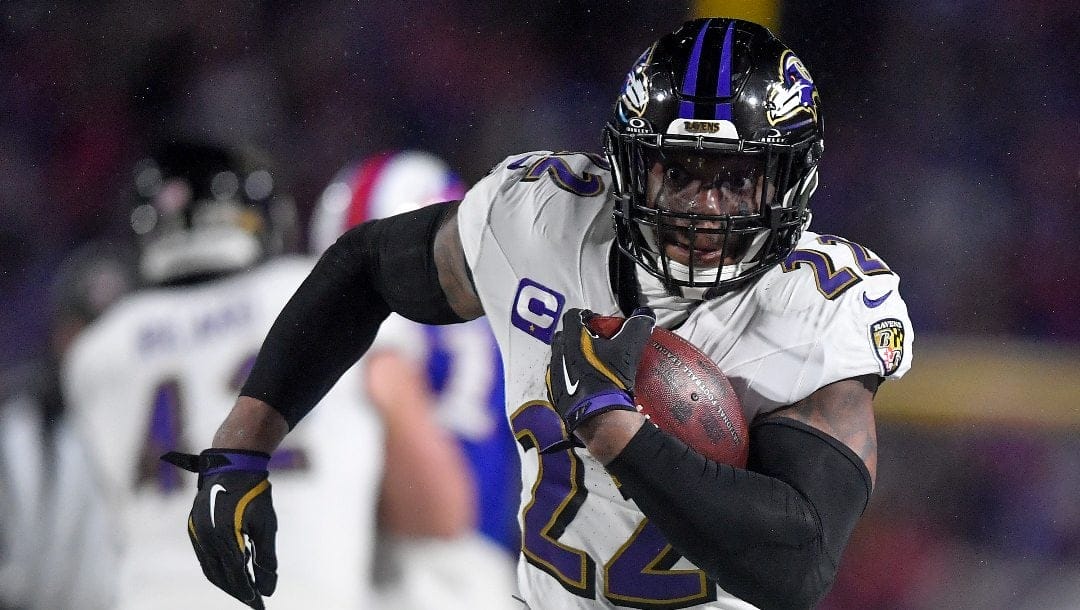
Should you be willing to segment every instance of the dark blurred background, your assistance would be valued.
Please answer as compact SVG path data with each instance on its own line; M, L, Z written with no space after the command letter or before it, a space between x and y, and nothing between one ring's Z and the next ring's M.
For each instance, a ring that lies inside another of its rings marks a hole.
M268 1L146 2L2 2L0 11L0 370L14 368L44 353L50 283L63 257L94 238L126 242L131 167L155 140L175 133L262 147L278 160L304 220L331 176L349 160L388 148L421 147L447 158L467 180L475 180L507 155L536 149L600 151L600 132L628 68L650 41L697 13L738 14L765 22L801 55L820 88L827 136L821 188L813 201L815 230L841 234L878 252L899 274L915 327L915 368L908 379L885 386L880 399L881 465L877 494L845 558L845 568L826 606L841 608L1080 608L1080 289L1076 269L1080 267L1080 99L1074 65L1080 56L1080 5L1070 0L920 0L904 3L873 0L667 2L464 0L372 2Z

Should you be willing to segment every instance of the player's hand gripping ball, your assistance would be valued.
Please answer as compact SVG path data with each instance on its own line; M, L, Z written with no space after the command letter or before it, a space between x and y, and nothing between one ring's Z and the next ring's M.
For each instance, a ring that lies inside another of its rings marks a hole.
M587 327L596 314L586 309L570 308L563 314L562 327L553 337L550 362L546 372L546 383L549 399L563 420L570 439L565 443L576 446L575 430L583 423L604 413L614 410L636 411L632 397L636 373L644 345L648 342L655 320L651 311L645 308L638 310L605 337ZM540 450L546 452L563 448L561 442Z
M634 393L635 401L645 415L662 430L672 434L709 459L738 467L745 467L748 455L748 429L740 402L729 381L713 360L688 341L666 329L654 327L640 360L636 373ZM595 316L588 320L588 326L595 332L606 337L618 330L624 321L621 317Z

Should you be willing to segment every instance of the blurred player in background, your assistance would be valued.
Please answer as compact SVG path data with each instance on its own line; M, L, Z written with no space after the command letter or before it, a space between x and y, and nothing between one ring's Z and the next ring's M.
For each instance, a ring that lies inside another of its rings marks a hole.
M380 545L376 565L377 607L397 610L521 608L514 598L514 564L521 540L516 518L519 483L516 451L504 413L501 364L493 335L485 320L450 326L423 326L393 314L383 325L360 365L363 396L377 408L386 426L386 462L379 507ZM342 169L325 190L312 217L310 247L319 255L345 231L362 222L411 211L435 202L459 200L466 193L464 183L442 160L421 151L402 151L371 156Z
M185 141L168 141L135 167L131 224L139 243L138 269L145 287L118 302L76 339L65 362L63 382L73 421L86 445L96 478L108 498L110 515L122 543L116 586L118 608L229 608L237 605L203 580L190 558L191 543L170 527L174 519L184 520L190 506L187 496L195 478L159 461L164 452L189 450L214 430L247 375L260 342L280 309L311 269L309 258L286 253L296 237L296 212L271 164L254 152ZM285 524L278 532L279 550L289 549L276 569L288 576L275 599L284 608L362 608L368 603L377 487L382 467L381 427L374 413L360 404L354 391L329 390L321 415L305 422L271 457L275 488L305 524ZM210 506L241 502L236 489L216 488ZM260 549L258 565L275 565L272 549Z
M77 248L60 264L49 292L49 344L42 362L30 365L13 384L4 388L0 409L0 539L0 608L50 609L59 608L110 608L114 593L112 577L117 550L107 518L109 513L77 436L73 433L60 387L60 362L74 338L116 300L134 288L135 275L128 251L121 245L99 240Z

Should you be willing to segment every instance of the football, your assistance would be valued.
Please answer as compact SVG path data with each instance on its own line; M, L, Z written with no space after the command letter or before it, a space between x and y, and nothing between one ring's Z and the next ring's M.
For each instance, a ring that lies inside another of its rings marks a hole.
M709 459L738 467L745 467L748 455L748 429L740 402L727 378L713 360L688 341L666 329L655 327L640 361L635 380L635 399L644 414L661 429L672 434ZM609 337L619 329L625 318L609 316L596 316L589 321L589 327L600 336Z

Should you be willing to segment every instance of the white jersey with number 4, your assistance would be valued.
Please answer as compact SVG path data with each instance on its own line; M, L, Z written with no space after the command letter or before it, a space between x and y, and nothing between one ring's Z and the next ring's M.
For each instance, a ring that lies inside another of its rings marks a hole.
M209 583L202 574L184 527L194 494L195 476L158 460L169 449L195 453L206 447L229 410L274 319L312 267L307 259L284 257L264 264L248 272L197 285L141 291L121 301L81 335L65 363L65 388L73 418L107 493L123 547L121 564L117 570L118 608L235 608L241 604ZM352 370L288 436L271 459L272 494L279 520L276 546L279 562L277 591L266 600L269 608L361 608L367 605L377 486L382 464L382 428L374 413L360 404Z
M501 348L506 378L507 413L522 457L521 523L523 530L523 551L518 570L521 594L533 610L606 607L693 608L751 608L749 604L725 592L669 546L662 533L629 501L623 498L603 466L581 448L540 455L536 449L567 437L561 418L547 401L544 380L552 338L566 309L580 306L604 315L619 315L618 301L609 281L609 257L615 242L607 163L596 155L538 152L507 158L469 192L461 205L458 222L466 257L487 316ZM912 335L906 307L898 292L898 278L871 251L839 237L805 232L792 255L745 288L708 301L695 309L675 331L709 354L730 379L740 399L747 420L798 401L830 382L867 374L898 378L910 368Z

